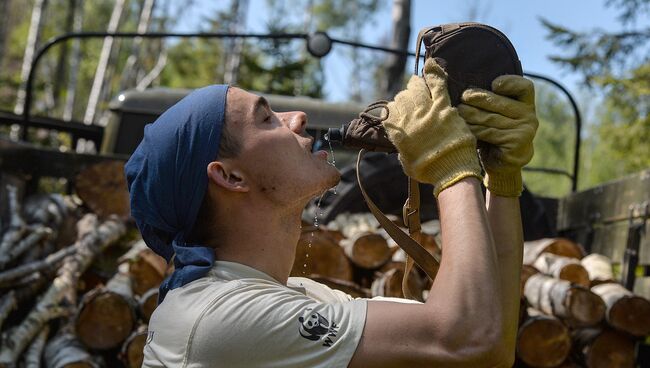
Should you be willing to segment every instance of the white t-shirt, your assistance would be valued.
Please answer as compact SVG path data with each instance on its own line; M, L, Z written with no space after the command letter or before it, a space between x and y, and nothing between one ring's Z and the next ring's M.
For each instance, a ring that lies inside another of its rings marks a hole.
M347 367L355 351L362 334L365 322L367 299L354 299L342 292L305 278L290 278L287 286L283 285L263 272L238 263L217 261L211 271L204 277L179 288L170 291L151 317L147 342L145 346L143 367Z

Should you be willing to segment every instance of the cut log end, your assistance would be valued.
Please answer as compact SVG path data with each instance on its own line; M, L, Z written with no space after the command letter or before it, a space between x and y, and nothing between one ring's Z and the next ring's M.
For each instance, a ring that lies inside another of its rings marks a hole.
M366 233L362 234L359 234L353 238L344 240L342 243L346 254L350 260L352 262L359 267L366 269L375 269L380 267L384 264L391 258L392 254L386 240L381 235L372 233Z
M572 325L579 326L592 326L597 324L604 319L606 310L605 302L599 296L587 289L574 287L570 289L566 307L571 320Z
M291 274L291 276L305 277L314 274L348 281L352 281L353 273L350 263L345 255L343 250L329 235L319 231L303 232L300 237L296 250L296 254Z
M403 269L391 269L374 280L371 287L372 296L378 296L391 297L404 298L402 287L402 281L404 273ZM422 301L422 292L424 288L423 281L418 277L414 277L411 273L411 277L408 278L408 285L411 295L415 296L418 300Z
M519 329L517 341L517 354L520 359L527 364L534 367L555 367L565 361L570 352L571 346L571 340L567 328L556 318L550 316L538 315L527 320Z
M633 340L615 331L607 330L600 334L584 349L586 365L591 368L631 368L635 367L634 356L635 358L635 345Z
M590 286L590 282L589 275L582 265L578 264L568 264L562 268L562 269L559 273L559 279L566 280L574 284L580 285L588 288Z
M99 291L95 293L91 292L87 294L82 303L81 309L76 320L76 332L79 339L89 348L102 350L117 347L127 338L135 326L136 320L133 306L120 295L118 294L106 291Z
M650 335L650 301L635 295L630 295L621 298L610 308L608 315L608 322L615 328L639 337Z
M143 351L146 343L147 333L145 326L141 326L144 328L140 328L128 337L122 348L121 355L122 360L127 368L138 368L142 366L144 356Z

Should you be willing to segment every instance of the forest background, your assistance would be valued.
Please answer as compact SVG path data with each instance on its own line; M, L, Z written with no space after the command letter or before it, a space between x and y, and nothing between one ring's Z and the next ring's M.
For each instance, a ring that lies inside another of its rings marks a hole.
M232 83L253 91L290 95L301 95L332 100L349 100L364 103L394 95L411 71L413 59L400 60L388 54L349 47L336 49L338 61L347 64L345 69L327 67L325 60L309 56L302 41L260 41L181 39L159 40L115 40L108 45L106 40L69 41L50 50L40 65L36 82L35 114L102 125L106 123L108 102L121 91L133 88L143 89L155 87L193 88L212 83ZM385 45L413 51L415 43L411 19L415 0L227 0L216 2L219 6L206 6L207 0L0 0L0 109L20 113L24 102L24 81L32 53L50 38L66 32L81 31L163 32L167 31L246 32L252 30L273 33L310 32L323 29L335 37L376 45ZM603 28L575 29L569 24L560 24L551 19L539 18L545 37L556 45L558 52L544 56L557 65L557 73L549 76L561 82L564 75L579 80L578 101L586 123L583 133L578 188L583 189L650 167L650 0L595 0L616 15L617 29ZM548 84L536 81L538 114L541 124L535 143L536 154L530 166L563 169L571 173L575 133L572 110L563 94ZM570 192L570 181L565 177L528 172L525 176L526 185L535 193L559 197ZM490 1L466 0L460 19L489 22ZM59 135L44 133L34 138L42 143L70 150L69 143ZM373 39L362 39L363 34L380 23L393 24L389 32L375 34ZM0 133L15 137L16 129L3 129ZM264 13L251 21L248 15L256 10ZM575 16L588 17L590 10L586 8Z

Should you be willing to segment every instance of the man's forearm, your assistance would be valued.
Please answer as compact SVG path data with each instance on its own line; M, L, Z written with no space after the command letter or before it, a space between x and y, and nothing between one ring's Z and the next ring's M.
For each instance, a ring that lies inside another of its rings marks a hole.
M463 180L442 192L438 198L441 220L443 255L440 269L432 287L432 294L445 299L449 315L457 315L462 322L453 326L459 334L482 334L486 340L490 334L498 333L500 343L502 338L502 308L500 300L494 301L494 296L500 293L498 280L499 276L495 248L478 180L471 178Z
M503 307L504 335L504 344L510 356L514 358L520 303L520 278L523 250L523 234L519 203L519 197L501 197L492 194L488 191L486 200L488 217L495 243L499 267L499 275L501 294L501 303Z

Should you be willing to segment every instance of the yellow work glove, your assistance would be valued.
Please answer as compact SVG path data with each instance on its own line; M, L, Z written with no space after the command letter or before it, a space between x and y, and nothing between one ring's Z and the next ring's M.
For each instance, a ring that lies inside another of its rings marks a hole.
M533 155L533 141L538 125L535 109L535 96L533 83L528 79L514 75L505 75L497 78L492 82L492 92L480 89L467 89L461 97L462 103L458 106L458 110L477 140L488 143L485 147L479 145L479 154L486 172L485 185L491 193L501 196L510 197L519 197L523 189L521 170L531 159Z
M424 69L424 77L412 76L408 83L407 88L399 93L394 100L387 105L388 115L383 124L389 138L399 151L399 158L406 174L420 182L433 184L435 197L443 190L466 177L482 178L476 150L476 139L458 113L457 109L452 107L448 93L445 72L433 59L427 59Z

